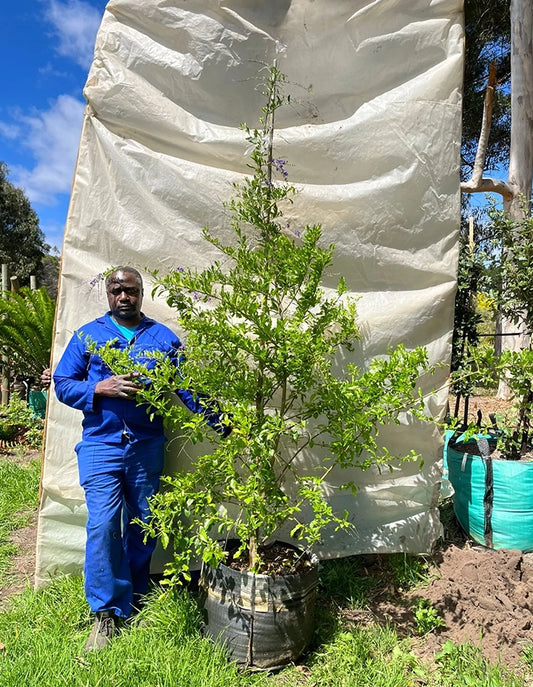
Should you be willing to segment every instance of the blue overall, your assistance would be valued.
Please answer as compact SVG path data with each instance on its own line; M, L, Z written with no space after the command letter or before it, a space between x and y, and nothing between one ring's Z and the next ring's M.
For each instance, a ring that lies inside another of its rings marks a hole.
M156 361L145 353L156 350L165 353L179 368L182 347L179 339L169 328L147 317L143 318L130 342L115 326L108 312L76 331L66 348L53 376L56 394L60 401L83 412L83 439L76 446L80 483L85 492L88 514L84 573L86 598L93 612L112 611L119 617L129 617L135 598L147 591L151 558L155 544L154 540L144 541L144 535L137 524L130 522L134 517L146 521L149 514L148 499L157 491L163 467L164 434L162 420L156 415L151 421L144 407L129 399L94 396L95 384L113 374L98 355L88 352L87 340L100 346L111 340L121 349L128 349L132 357L148 366L156 365ZM208 424L225 434L218 415L202 405L190 392L177 389L176 393L191 411L205 413Z
M163 466L163 444L147 440L129 443L126 439L123 444L107 444L95 442L80 442L76 447L80 480L85 493L88 514L84 572L86 597L92 612L113 610L117 616L126 617L130 615L132 606L148 590L150 562L155 545L154 538L144 542L144 536L138 524L131 523L135 517L145 521L149 515L148 499L157 491Z

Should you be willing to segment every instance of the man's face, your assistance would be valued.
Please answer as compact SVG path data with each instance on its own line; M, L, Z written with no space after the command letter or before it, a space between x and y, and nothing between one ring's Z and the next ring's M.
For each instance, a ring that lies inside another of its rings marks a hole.
M135 275L129 272L120 270L112 275L107 290L107 295L110 311L114 318L127 326L135 325L139 323L141 319L141 311L143 294L142 287Z

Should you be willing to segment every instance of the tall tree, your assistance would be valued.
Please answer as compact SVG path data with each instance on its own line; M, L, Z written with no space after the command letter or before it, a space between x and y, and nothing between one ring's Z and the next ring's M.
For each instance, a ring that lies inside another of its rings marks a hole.
M471 178L462 184L463 193L491 192L501 194L504 211L511 220L519 221L529 214L533 176L533 3L529 0L511 0L509 6L511 91L510 89L511 119L507 182L483 175L487 165L487 156L497 82L494 66L490 72L484 105L481 129ZM502 347L517 348L529 343L526 335L519 337L502 337ZM509 320L501 317L500 324L501 334L507 334L517 326ZM509 390L503 382L497 392L500 397L509 396Z
M507 182L484 176L483 171L487 166L490 134L493 120L492 115L497 85L496 68L489 70L489 80L485 98L481 129L471 179L461 185L464 193L491 192L501 194L505 208L516 220L524 215L524 199L526 207L531 197L531 186L533 178L533 3L529 0L511 0L510 5L511 50L510 54L511 76L510 100L511 104L511 122Z
M5 163L0 162L0 263L9 265L11 274L18 276L21 284L28 284L30 274L41 274L43 256L48 252L50 247L45 243L45 238L40 228L38 218L23 190L14 186L8 179L9 171Z

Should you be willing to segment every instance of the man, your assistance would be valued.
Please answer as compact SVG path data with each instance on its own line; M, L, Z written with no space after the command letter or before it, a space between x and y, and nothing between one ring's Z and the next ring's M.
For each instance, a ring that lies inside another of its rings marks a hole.
M148 500L157 490L163 466L164 433L162 420L157 416L150 420L145 407L136 403L139 382L132 374L114 375L99 357L87 349L89 340L101 346L113 339L120 349L127 348L131 358L149 365L157 364L149 354L153 351L164 352L179 366L181 342L171 330L141 313L144 286L138 270L125 266L115 269L105 280L109 312L84 326L73 335L54 373L55 392L60 401L84 412L82 440L76 447L80 481L85 493L88 515L84 573L86 597L92 611L96 614L94 626L86 646L87 650L103 648L115 634L122 620L128 617L148 587L150 562L156 540L145 541L142 529L131 521L136 518L146 521L149 515ZM178 395L189 409L206 414L208 424L224 435L229 430L220 424L218 415L206 408L187 391L176 390Z

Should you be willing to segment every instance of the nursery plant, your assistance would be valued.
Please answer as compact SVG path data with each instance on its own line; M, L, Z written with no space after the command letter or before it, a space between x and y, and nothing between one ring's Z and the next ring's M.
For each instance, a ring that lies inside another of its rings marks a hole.
M502 458L517 459L532 450L533 372L533 351L530 346L518 351L507 350L497 353L492 348L476 346L476 341L467 345L462 369L457 369L452 375L456 384L491 388L501 380L505 381L511 392L511 397L514 402L513 408L505 414L496 414L479 422L476 427L469 427L467 438L482 429L494 440L493 445ZM491 221L493 273L494 287L491 294L501 314L509 318L518 328L525 326L530 333L533 329L533 274L530 267L533 256L533 219L524 206L524 217L520 220L511 218L505 213L492 206L488 213Z
M155 292L164 295L185 335L186 344L179 370L163 358L155 365L135 363L109 345L98 352L115 372L134 371L139 377L139 402L148 404L149 412L162 415L170 429L178 430L184 441L209 441L204 454L184 469L164 478L164 488L152 500L147 534L159 537L164 547L173 544L173 559L166 571L172 584L188 578L191 562L200 559L212 566L229 559L228 539L237 541L231 559L255 573L291 573L304 553L319 542L325 527L332 531L351 527L348 513L334 510L324 489L332 472L417 459L416 454L396 455L380 442L380 427L397 422L406 410L425 420L423 399L418 386L419 376L429 368L425 349L408 350L401 345L363 367L344 360L359 337L355 301L348 296L344 278L332 279L333 245L324 245L321 226L316 223L295 227L285 220L284 212L297 190L288 180L288 162L274 155L275 112L286 102L282 92L285 79L275 65L265 68L265 104L258 129L241 125L250 150L249 172L236 187L225 208L230 221L229 239L223 240L206 227L203 238L220 257L205 269L179 265L165 274L155 273ZM231 434L224 439L208 429L203 415L192 415L167 395L169 388L187 388L198 394L205 406L220 413L222 423L231 426ZM278 539L291 540L299 552L273 569L266 545ZM348 475L341 488L357 492L357 485Z
M469 224L462 217L461 230L459 241L459 254L457 280L457 290L455 300L451 366L451 379L450 392L456 396L453 418L457 418L459 414L460 399L464 399L463 423L467 425L469 399L473 391L473 383L469 368L470 358L468 351L476 347L479 343L479 331L481 319L477 306L478 296L483 274L483 253L470 237Z
M10 395L9 404L0 407L0 446L3 444L18 443L36 449L41 447L43 436L43 420L35 415L27 402L22 399L18 394L14 393Z
M505 380L511 391L512 406L507 412L490 414L489 417L461 429L460 433L466 441L480 434L490 439L492 451L498 451L498 457L511 460L518 460L525 455L531 453L533 439L531 422L533 407L533 392L532 388L533 372L533 351L530 347L518 351L504 350L498 356L492 348L479 348L473 350L469 359L469 377L476 386L491 387L499 380Z

